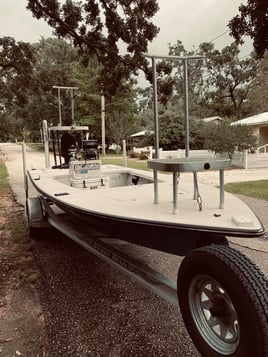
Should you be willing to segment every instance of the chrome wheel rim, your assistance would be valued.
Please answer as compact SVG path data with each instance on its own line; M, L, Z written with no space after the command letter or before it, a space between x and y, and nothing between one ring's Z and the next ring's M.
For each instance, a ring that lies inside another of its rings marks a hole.
M221 285L215 280L207 276L199 275L192 280L189 291L189 305L192 316L196 326L201 336L212 349L221 354L227 356L233 354L238 348L240 337L240 330L238 317L236 311L230 298Z

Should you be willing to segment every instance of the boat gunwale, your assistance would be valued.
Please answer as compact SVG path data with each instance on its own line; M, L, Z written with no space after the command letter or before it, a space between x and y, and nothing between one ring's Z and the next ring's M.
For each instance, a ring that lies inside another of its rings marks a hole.
M117 222L122 222L126 223L128 222L132 224L139 225L171 229L178 232L194 232L196 231L209 234L210 235L218 235L235 237L239 238L255 238L261 236L265 233L264 227L261 221L258 219L260 226L258 229L253 229L247 228L245 231L245 227L231 228L220 228L216 229L215 226L210 228L210 226L185 224L158 220L130 218L130 217L125 218L122 215L108 214L103 213L84 208L80 208L76 206L69 203L66 203L60 199L60 196L54 196L49 194L36 185L36 181L34 179L29 173L28 170L28 175L32 183L36 190L40 193L42 197L49 200L65 211L74 211L81 215L86 216L97 217L103 220L108 219ZM253 214L258 218L254 211ZM124 188L128 186L123 186Z

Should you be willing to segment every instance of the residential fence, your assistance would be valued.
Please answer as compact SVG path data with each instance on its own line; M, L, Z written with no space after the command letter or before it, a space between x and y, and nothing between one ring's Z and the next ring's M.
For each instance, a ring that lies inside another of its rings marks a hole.
M250 153L246 150L242 152L235 153L232 158L232 166L235 166L240 167L245 169L256 168L268 168L268 154L267 152L263 153Z

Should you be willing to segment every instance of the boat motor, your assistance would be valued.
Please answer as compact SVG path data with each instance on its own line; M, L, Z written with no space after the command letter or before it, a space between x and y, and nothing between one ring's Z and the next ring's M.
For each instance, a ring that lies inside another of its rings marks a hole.
M84 155L84 159L87 160L95 160L99 158L99 153L97 149L98 145L98 141L93 139L88 139L90 140L83 140L82 145Z

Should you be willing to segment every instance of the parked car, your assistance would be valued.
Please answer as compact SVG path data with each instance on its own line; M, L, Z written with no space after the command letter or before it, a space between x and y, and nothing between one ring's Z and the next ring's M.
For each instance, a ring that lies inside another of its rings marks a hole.
M114 143L111 144L107 147L109 148L107 149L112 150L118 153L121 149L121 146Z
M105 149L109 148L108 149L108 150L113 151L117 153L119 153L121 149L121 146L116 144L117 143L112 143L108 145L106 143L105 145ZM102 144L99 144L98 146L98 150L101 151L102 149Z

